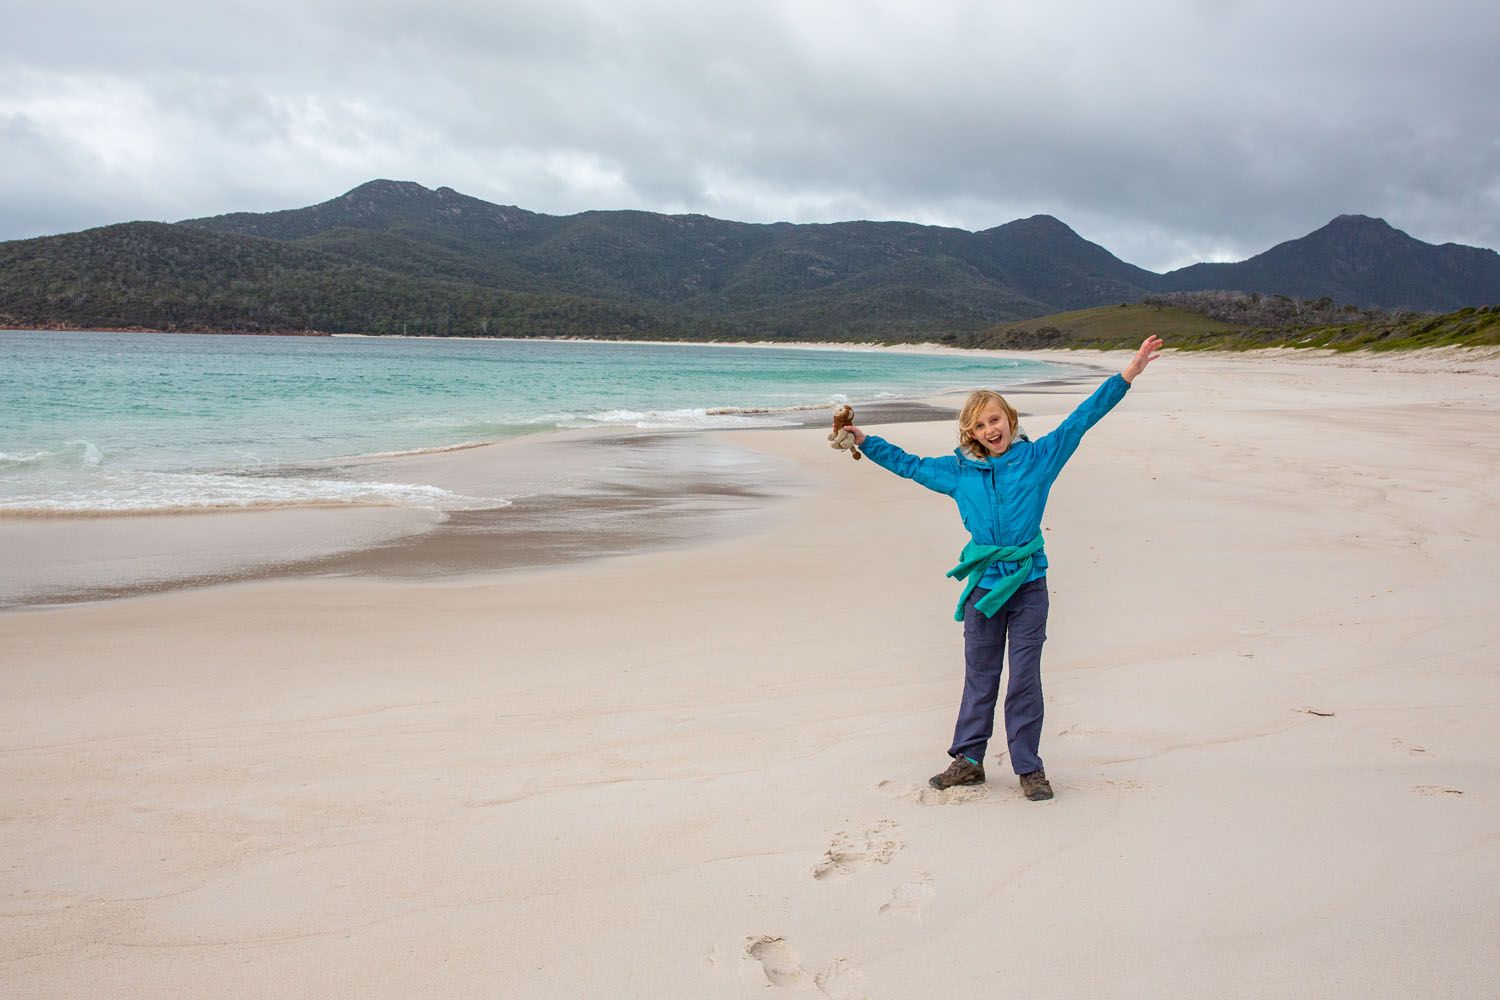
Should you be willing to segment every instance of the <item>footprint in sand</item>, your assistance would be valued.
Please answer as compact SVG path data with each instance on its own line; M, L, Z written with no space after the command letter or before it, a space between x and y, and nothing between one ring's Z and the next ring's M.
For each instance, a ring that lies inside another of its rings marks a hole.
M882 820L861 834L851 835L843 831L836 834L823 859L814 870L813 877L819 880L848 877L857 870L875 864L887 864L892 856L905 845L895 835L898 826L890 820Z
M813 981L801 964L800 956L794 948L782 938L767 936L747 939L746 954L761 963L765 976L771 985L782 988L807 988Z
M1077 736L1081 737L1108 734L1108 730L1097 728L1091 728L1075 723L1064 728L1058 731L1058 736L1063 736L1070 737Z
M1417 785L1412 789L1415 793L1427 796L1435 796L1446 795L1461 796L1465 793L1460 789L1452 788L1436 785Z
M799 991L814 989L833 1000L866 1000L864 976L843 958L836 958L820 971L812 973L804 966L796 949L782 938L770 936L748 937L745 950L747 957L759 962L769 984L778 988Z
M989 795L988 785L960 786L939 790L927 785L901 785L889 780L879 782L877 788L895 797L925 805L948 805L968 803L985 800Z
M937 894L930 883L930 877L925 873L917 872L917 879L898 886L892 893L891 899L879 908L880 914L910 916L920 921L922 908Z

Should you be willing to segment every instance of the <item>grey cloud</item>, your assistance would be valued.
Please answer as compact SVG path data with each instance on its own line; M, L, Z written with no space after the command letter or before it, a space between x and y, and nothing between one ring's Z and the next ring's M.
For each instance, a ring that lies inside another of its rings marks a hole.
M1381 215L1420 238L1500 246L1500 114L1490 97L1500 82L1489 50L1500 16L1481 2L1324 4L1195 2L1038 4L992 0L686 3L562 0L545 6L515 3L274 3L35 6L0 45L14 71L0 82L0 120L25 123L0 129L0 239L146 216L163 218L307 205L375 176L403 177L549 213L604 208L694 211L750 221L899 218L982 229L1037 212L1052 213L1129 261L1159 269L1207 257L1246 256L1350 211ZM105 145L79 136L96 119L136 126Z

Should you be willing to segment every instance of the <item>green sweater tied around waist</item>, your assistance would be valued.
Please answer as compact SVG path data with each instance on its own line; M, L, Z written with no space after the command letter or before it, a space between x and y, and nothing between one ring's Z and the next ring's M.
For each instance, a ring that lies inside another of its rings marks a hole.
M1033 568L1033 554L1042 548L1044 540L1040 531L1031 541L1019 546L996 546L980 544L971 539L962 550L959 564L945 574L950 578L967 577L967 583L959 600L954 616L956 621L963 621L965 604L989 567L996 563L1019 562L1018 568L1003 577L993 589L975 603L975 609L990 618L1029 577Z

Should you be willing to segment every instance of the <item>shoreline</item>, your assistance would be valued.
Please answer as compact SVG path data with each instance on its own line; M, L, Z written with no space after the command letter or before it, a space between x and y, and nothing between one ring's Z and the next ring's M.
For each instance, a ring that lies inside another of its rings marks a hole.
M511 496L500 506L445 511L416 507L338 504L135 511L115 514L0 515L0 547L12 555L0 588L0 614L257 581L309 577L359 577L405 581L482 577L669 548L758 530L786 499L810 488L804 477L735 445L736 430L621 430L598 429L550 431L467 447L358 457L318 466L325 475L344 470L396 481L415 480L453 493ZM929 403L895 402L864 407L873 417L911 421L951 419L952 410ZM823 425L802 419L797 428L765 428L766 433Z
M515 495L502 505L444 512L428 508L356 504L301 504L113 512L0 515L0 546L13 554L7 579L0 582L0 614L259 581L349 577L390 580L471 579L571 565L588 549L609 558L695 544L695 540L759 531L788 497L811 487L806 482L772 477L762 491L742 482L737 497L720 494L713 476L684 475L686 449L679 449L668 490L651 492L652 469L640 468L615 483L568 481L547 452L558 448L605 456L617 441L635 440L667 447L678 437L732 442L753 429L626 430L592 428L575 430L549 429L514 438L315 462L317 469L419 482L470 496ZM1037 380L1006 390L1026 419L1057 406L1043 397L1081 399L1102 374L1117 370L1128 352L985 351L979 353L1068 364L1079 371L1075 378ZM1214 365L1254 368L1263 358L1303 365L1415 372L1441 371L1462 361L1462 373L1497 374L1471 355L1441 348L1405 358L1271 351L1214 357ZM959 390L934 396L861 405L856 417L862 425L952 420L963 393ZM798 427L761 429L774 434L822 426L821 411L797 409ZM1169 361L1192 364L1201 354L1168 353ZM662 515L668 509L680 516L675 526Z
M139 328L27 327L6 326L0 331L29 332L156 334L172 336L230 336L307 337L349 339L482 342L488 341L670 346L764 348L768 349L893 352L1043 358L1066 364L1079 357L1119 355L1121 351L1089 347L1065 348L968 348L927 341L888 342L735 340L712 340L535 336L531 337L407 335L304 331L181 331ZM1196 348L1187 353L1204 356L1227 357L1283 354L1322 358L1419 358L1434 356L1490 360L1500 357L1500 346L1478 344L1388 349L1361 347L1343 351L1322 347L1275 346L1256 348Z
M537 412L523 411L520 415L510 414L500 421L507 426L487 431L492 436L458 441L448 440L397 448L347 452L305 459L288 459L275 464L223 471L247 475L275 477L282 471L302 465L310 468L359 462L371 459L478 447L565 430L589 430L612 432L632 429L630 425L605 420L591 426L587 421L599 415L583 415L576 426L536 422ZM429 337L350 335L337 335L356 339L434 342L447 340L472 343L491 341L508 344L544 343L548 344L575 343L605 346L700 347L730 347L748 350L774 350L780 348L850 354L923 354L935 357L946 356L951 352L896 349L867 345L837 345L806 343L783 345L767 342L743 342L625 341L577 338ZM789 420L796 424L807 422L807 415L821 412L836 404L804 387L803 401L788 404L736 403L732 394L718 402L674 410L669 403L641 414L642 419L659 417L672 418L696 413L701 417L739 417ZM943 390L912 385L899 386L899 393L862 397L857 389L850 400L857 406L883 406L917 402ZM1061 357L1048 360L1049 365L1076 373L1072 377L1044 378L1034 374L1031 381L1008 378L1005 384L1020 387L1042 381L1068 382L1087 377L1096 366ZM71 514L108 516L112 509L14 508L24 515L56 514L63 517ZM729 425L709 423L681 424L670 422L649 424L633 429L702 430L729 429ZM1015 355L1001 351L976 351L975 356L1010 361ZM110 331L74 330L81 334L118 332L129 334L164 331ZM301 501L270 502L266 506L300 507ZM220 505L225 510L246 509L247 505L226 502ZM138 508L145 513L166 513L165 507ZM837 390L829 390L839 402L845 401ZM23 455L16 456L21 462L38 457ZM236 335L209 333L204 336L232 337ZM8 516L10 510L0 508L0 517ZM134 512L137 508L121 508L121 513ZM879 389L878 385L865 387L871 393ZM651 404L639 403L643 410Z
M765 475L764 500L796 489L796 477L744 453L719 465L720 482L693 468L675 443L682 436L664 432L611 433L561 432L529 436L475 448L357 459L328 468L352 467L367 475L414 479L452 491L455 482L478 493L513 493L502 505L450 512L418 507L305 505L105 516L0 518L0 544L13 555L0 589L0 614L33 606L55 606L287 577L363 575L392 578L433 577L448 572L469 575L568 563L577 538L591 538L596 547L619 553L671 543L676 536L656 523L669 507L682 518L681 533L706 532L732 508L752 521L754 490L742 481L752 472ZM671 464L655 470L642 469L614 454L621 446ZM596 523L627 512L636 519L601 534ZM739 506L714 495L720 489L743 495ZM554 532L538 521L550 519L561 527Z
M501 498L492 503L445 509L410 504L298 502L121 510L20 510L0 512L0 547L11 554L5 578L0 580L0 611L118 599L208 586L309 575L408 579L532 570L575 561L581 548L610 557L675 546L723 532L754 530L797 485L768 471L763 486L743 482L724 493L723 468L691 473L690 449L671 446L678 434L731 443L736 429L627 429L601 427L576 430L545 428L516 437L351 456L283 467L285 473L313 471L318 477L416 484L455 498ZM623 480L571 476L546 451L574 449L585 466L627 438L672 459L658 469L636 468ZM952 401L931 397L858 403L861 421L952 419ZM792 427L823 426L828 408L808 405L778 409L772 416ZM1087 365L1065 364L1076 377L1040 379L1028 386L1066 386L1089 378ZM662 512L675 512L670 526Z

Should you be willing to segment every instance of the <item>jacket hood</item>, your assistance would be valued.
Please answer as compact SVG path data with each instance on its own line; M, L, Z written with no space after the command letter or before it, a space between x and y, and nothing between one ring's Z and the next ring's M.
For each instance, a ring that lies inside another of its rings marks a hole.
M962 447L954 448L954 453L960 465L965 466L982 469L992 468L989 458L981 459L975 459L965 451Z

